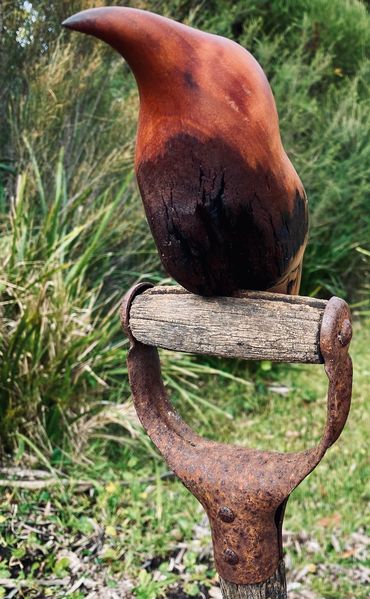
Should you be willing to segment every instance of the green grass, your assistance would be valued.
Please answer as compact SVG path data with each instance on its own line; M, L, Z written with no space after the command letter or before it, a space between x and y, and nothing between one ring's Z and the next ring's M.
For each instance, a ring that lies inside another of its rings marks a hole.
M12 451L17 445L17 434L28 434L47 453L73 446L91 415L95 421L102 402L124 403L128 396L123 346L115 311L121 295L136 279L149 278L156 283L166 276L160 266L134 183L131 179L138 100L134 79L116 54L96 40L60 31L61 9L42 2L36 8L8 11L2 41L4 45L2 151L0 158L0 221L2 262L0 266L0 338L1 442L3 450ZM302 294L327 296L336 293L366 311L369 307L370 216L368 203L370 185L368 164L370 159L369 48L370 15L358 0L340 0L340 8L322 0L291 2L234 2L230 10L224 0L215 0L208 9L196 0L183 3L146 2L144 6L235 39L256 54L269 78L277 101L284 144L305 184L310 201L311 232L304 264ZM203 362L187 359L186 385L172 364L167 381L194 405L191 375ZM16 43L10 32L24 24L24 44Z
M96 441L85 454L86 465L82 467L62 459L52 467L69 475L69 481L40 491L8 490L1 505L1 568L28 589L29 597L38 596L41 578L58 579L66 577L65 588L49 587L50 596L63 598L79 575L90 578L102 588L131 583L133 596L145 599L165 596L174 585L181 586L189 596L199 596L199 586L212 587L216 581L210 551L210 537L200 506L178 481L162 477L168 471L161 459L149 458L143 447L136 449L110 447L115 457L107 462L105 446ZM367 454L368 366L366 353L370 340L370 329L364 324L357 324L351 351L355 367L353 402L349 420L340 439L313 473L293 493L288 503L286 515L288 580L294 580L304 567L309 567L300 588L313 590L317 597L332 598L340 597L365 599L368 591L356 576L366 564L366 548L357 547L356 534L364 536L370 517L366 512L370 496ZM202 387L206 385L208 397L225 406L235 417L230 421L216 413L205 423L199 421L196 411L186 408L186 419L202 434L255 447L272 448L286 451L304 449L317 441L325 419L326 399L326 378L321 366L293 366L288 369L278 366L261 379L256 371L257 389L246 388L234 380L221 386L217 375L202 376ZM184 550L178 570L169 572L170 560ZM250 367L238 364L238 375L250 375ZM28 448L27 459L36 466L39 458ZM278 385L289 390L284 396L274 392ZM73 564L84 559L78 574L73 571ZM76 484L76 479L88 480L87 489ZM178 400L178 407L184 411L184 404ZM82 590L72 597L84 597ZM24 465L25 455L17 457ZM45 470L46 463L38 463Z
M114 251L114 239L109 224L117 215L126 213L127 217L122 220L121 235L127 238L126 262L132 264L129 245L137 230L130 215L134 209L128 182L113 197L108 191L99 197L99 208L89 202L89 191L82 190L72 201L67 196L61 161L56 171L53 199L47 198L40 176L36 175L37 191L32 193L33 178L28 170L19 176L16 193L1 242L2 262L0 268L1 296L0 343L2 360L0 365L1 415L0 431L3 450L9 450L16 445L15 434L24 432L47 451L62 445L65 434L72 440L76 438L76 426L80 418L86 421L89 415L96 413L99 403L114 399L107 396L114 385L118 400L126 372L124 366L117 372L118 353L126 342L119 333L119 326L116 316L120 298L118 289L108 295L102 295L107 249L107 243ZM99 268L103 271L100 279L91 280L91 274ZM38 166L33 158L33 172L38 174ZM41 211L35 210L38 201Z
M148 278L156 283L166 276L160 266L132 176L133 149L138 100L134 79L112 50L87 37L60 33L60 13L49 14L50 7L42 3L35 9L39 17L32 26L32 13L21 11L7 14L14 27L26 18L27 51L5 34L6 56L13 56L13 63L6 62L3 73L5 114L0 176L0 221L2 262L0 266L0 336L1 448L11 452L17 445L17 434L29 434L44 451L65 450L82 438L104 403L125 403L128 393L124 356L126 346L120 334L116 311L120 297L137 279ZM208 12L198 1L172 4L148 2L146 6L236 39L255 54L268 74L278 104L283 141L305 184L310 201L311 229L304 265L302 294L327 296L335 293L353 302L365 311L369 308L370 213L368 209L370 144L369 64L368 60L370 16L357 0L340 0L341 10L321 0L286 3L235 2L230 11L223 0L217 0ZM167 381L190 403L194 402L191 377L202 360L187 360L185 382L172 363ZM27 93L23 93L16 77L10 85L16 64ZM35 41L46 44L49 51L40 53Z

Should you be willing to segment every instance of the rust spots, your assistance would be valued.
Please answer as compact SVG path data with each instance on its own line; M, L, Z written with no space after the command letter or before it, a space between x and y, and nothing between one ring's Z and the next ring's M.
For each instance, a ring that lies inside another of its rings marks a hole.
M282 525L286 502L291 492L318 464L331 444L337 439L343 428L349 411L351 395L352 367L346 342L349 333L350 314L346 303L334 297L326 305L320 329L320 345L329 382L326 426L320 443L312 448L298 453L285 453L257 450L214 442L200 437L189 428L172 407L162 381L157 348L139 343L132 335L130 329L130 306L135 296L148 287L142 284L127 293L121 312L122 321L130 339L130 351L128 357L128 372L135 407L142 424L170 467L204 507L210 519L216 567L222 579L239 584L253 584L265 581L274 573L282 556Z
M343 347L344 347L350 343L352 336L352 325L349 319L345 319L343 322L340 333L339 334L339 340L342 346Z

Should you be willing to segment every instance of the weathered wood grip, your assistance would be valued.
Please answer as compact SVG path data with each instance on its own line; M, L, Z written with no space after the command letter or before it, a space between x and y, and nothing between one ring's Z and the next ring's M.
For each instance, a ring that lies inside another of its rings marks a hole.
M182 287L156 287L136 296L130 309L130 329L135 338L145 344L177 351L247 359L261 359L282 362L322 363L323 359L320 352L320 328L327 301L306 297L258 292L241 292L235 297L202 297L186 292Z
M287 599L287 593L284 562L281 561L274 575L265 582L257 584L238 585L224 580L220 577L220 585L223 599Z

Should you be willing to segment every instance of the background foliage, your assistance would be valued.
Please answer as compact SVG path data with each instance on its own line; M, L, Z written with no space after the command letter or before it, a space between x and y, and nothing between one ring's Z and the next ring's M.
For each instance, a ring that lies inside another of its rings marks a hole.
M14 433L35 427L46 431L46 438L61 442L70 429L69 424L83 413L86 401L113 400L125 394L122 355L115 349L122 344L113 312L122 293L141 275L157 280L164 276L150 237L132 175L135 131L138 105L137 90L127 65L105 45L85 36L62 31L60 24L66 15L98 3L89 1L40 2L5 2L2 9L1 94L0 215L2 236L0 348L4 359L0 370L2 443L8 448L14 446ZM276 98L285 146L305 185L310 200L311 232L304 265L302 292L326 297L335 293L360 306L368 306L369 284L370 219L368 205L370 182L370 134L369 75L370 17L364 4L356 0L327 3L322 0L279 1L247 0L231 3L224 0L151 1L133 3L234 39L252 51L267 72Z

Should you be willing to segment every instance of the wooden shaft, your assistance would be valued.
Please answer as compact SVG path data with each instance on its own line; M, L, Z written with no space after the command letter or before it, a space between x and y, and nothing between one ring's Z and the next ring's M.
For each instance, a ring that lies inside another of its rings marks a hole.
M177 351L247 359L261 359L286 362L323 363L319 344L321 323L327 301L312 298L260 292L240 292L237 297L216 297L208 298L190 294L180 287L156 287L139 294L133 301L130 312L130 328L134 337L143 343Z
M220 585L223 599L287 599L287 595L284 560L282 560L273 576L263 583L247 585L238 585L224 580L220 577Z

